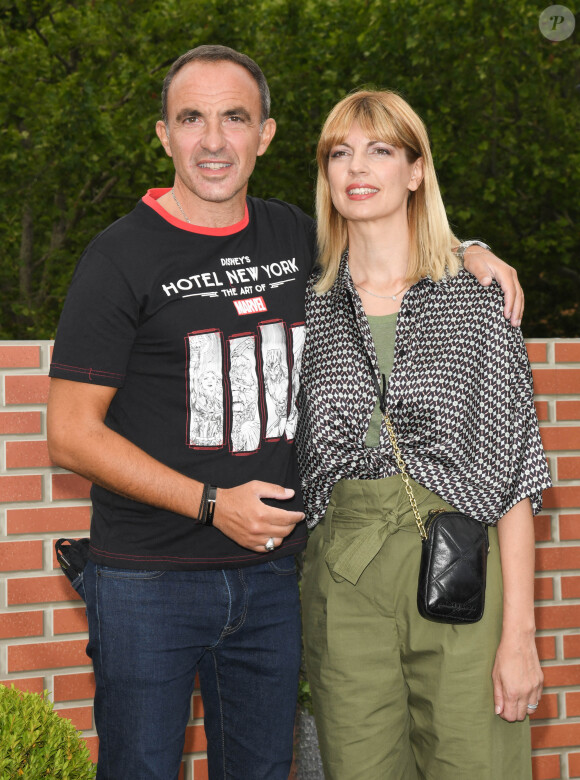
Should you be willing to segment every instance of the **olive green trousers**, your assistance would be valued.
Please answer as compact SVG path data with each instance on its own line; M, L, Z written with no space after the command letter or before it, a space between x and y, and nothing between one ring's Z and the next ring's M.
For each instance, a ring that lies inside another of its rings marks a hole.
M325 776L329 780L531 780L531 753L529 720L510 724L495 715L491 674L502 626L502 578L496 528L491 528L485 612L479 623L460 626L430 622L419 615L416 603L417 583L421 549L420 537L400 475L380 480L343 480L336 484L325 518L314 531L308 543L302 589L306 666L312 695ZM450 507L438 497L412 481L422 519L431 508Z

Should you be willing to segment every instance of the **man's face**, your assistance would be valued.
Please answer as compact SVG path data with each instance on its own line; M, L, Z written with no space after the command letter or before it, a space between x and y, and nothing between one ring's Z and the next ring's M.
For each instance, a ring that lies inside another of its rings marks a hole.
M157 122L156 130L167 154L173 158L176 174L175 182L176 190L183 196L187 195L187 202L190 209L210 203L226 203L245 199L248 180L254 168L256 157L264 154L274 134L276 126L274 120L268 119L260 131L260 98L258 86L249 72L241 66L230 62L192 62L177 72L170 86L168 96L168 123Z

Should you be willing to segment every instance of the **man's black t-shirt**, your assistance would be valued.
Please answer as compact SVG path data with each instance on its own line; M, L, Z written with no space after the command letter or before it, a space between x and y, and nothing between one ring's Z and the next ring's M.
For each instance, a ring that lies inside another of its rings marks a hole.
M304 335L304 289L314 258L314 230L312 220L297 208L280 201L248 198L245 218L235 226L219 229L197 227L172 217L156 203L165 190L151 190L130 214L116 222L93 240L78 263L59 323L50 376L118 388L107 414L106 424L161 462L194 479L228 488L256 479L295 489L297 495L290 501L277 503L285 509L301 509L300 487L293 441L296 427L296 392ZM91 557L97 563L124 568L189 570L245 566L296 552L304 547L306 535L304 522L272 554L258 554L239 546L215 528L202 526L189 518L130 500L95 485L92 489Z

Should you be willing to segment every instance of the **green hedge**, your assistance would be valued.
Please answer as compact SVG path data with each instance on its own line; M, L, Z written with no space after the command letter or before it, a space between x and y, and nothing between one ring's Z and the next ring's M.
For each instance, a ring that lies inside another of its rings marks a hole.
M63 780L90 780L95 777L96 768L91 761L88 748L70 721L59 716L46 696L26 692L0 685L0 779L5 780L40 780L45 777Z

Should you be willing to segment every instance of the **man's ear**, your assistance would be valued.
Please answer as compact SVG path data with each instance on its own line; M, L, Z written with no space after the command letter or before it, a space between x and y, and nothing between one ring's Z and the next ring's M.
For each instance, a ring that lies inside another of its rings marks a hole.
M170 157L172 157L172 154L169 141L169 136L165 122L158 120L155 127L157 135L166 153Z
M276 132L276 121L272 118L268 118L263 125L260 136L260 142L257 153L257 157L263 155L266 151Z

